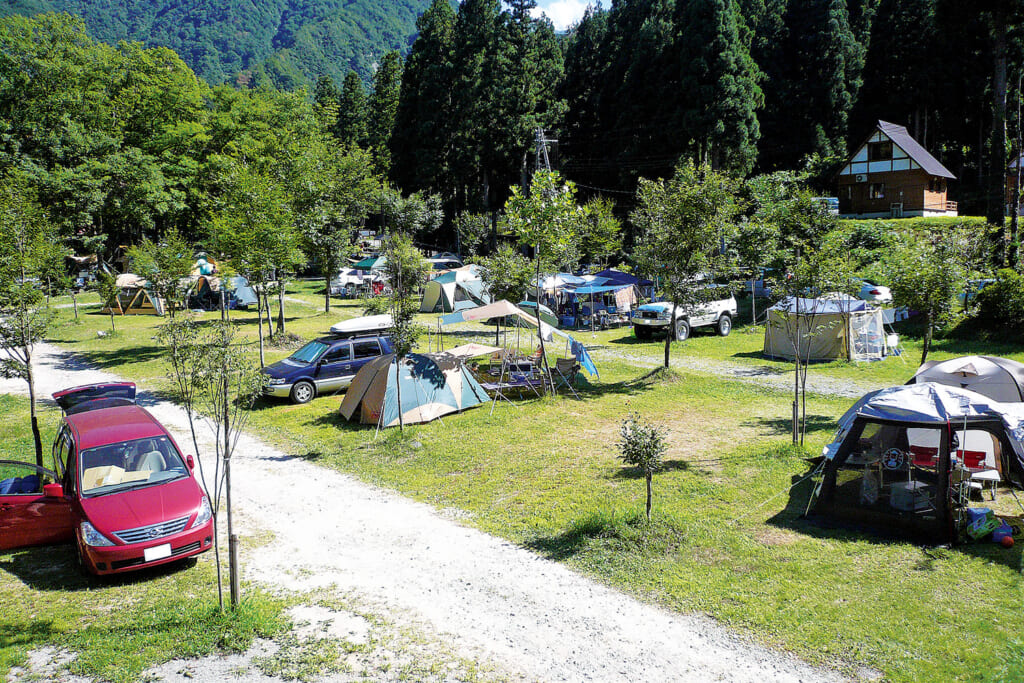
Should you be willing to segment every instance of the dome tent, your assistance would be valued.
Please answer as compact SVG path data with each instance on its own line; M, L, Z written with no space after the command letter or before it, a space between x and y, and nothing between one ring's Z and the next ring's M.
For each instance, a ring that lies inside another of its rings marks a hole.
M338 410L345 419L386 427L398 425L400 413L404 424L428 422L450 413L462 411L489 400L487 394L460 359L448 354L419 354L411 353L396 363L394 354L385 355L368 362L356 374Z
M1000 402L1024 402L1024 364L1009 359L986 356L965 356L943 361L932 361L922 364L908 384L931 382L967 389Z
M479 274L479 266L470 265L465 267L446 271L426 283L420 309L421 313L448 313L491 303Z
M1020 486L1024 477L1024 405L1002 404L974 392L929 382L884 389L865 395L840 418L836 438L822 450L824 458L822 478L812 496L807 514L843 525L865 526L889 535L900 535L942 543L957 541L957 530L966 516L964 502L953 495L954 460L973 469L996 472L1000 480L1009 480Z
M815 299L788 297L768 309L763 352L766 357L793 360L796 355L807 361L824 361L842 359L853 361L879 360L885 356L886 349L882 310L868 307L866 302L843 294L831 293Z

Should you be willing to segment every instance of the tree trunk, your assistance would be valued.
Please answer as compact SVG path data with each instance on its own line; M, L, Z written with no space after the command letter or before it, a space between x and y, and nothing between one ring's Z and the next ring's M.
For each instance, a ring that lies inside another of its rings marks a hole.
M652 473L649 471L645 473L646 485L646 509L645 507L647 521L650 523L652 506Z
M74 315L76 322L79 318L79 312L77 302L77 296L72 289L71 294L72 301L73 303Z
M278 293L279 309L277 323L277 332L281 334L285 333L284 299L284 282L282 278L280 282Z
M404 420L401 402L401 387L399 367L399 359L396 353L394 364L395 364L396 382L396 396L398 407L398 414L400 431L404 432ZM384 406L382 403L382 415L384 411Z
M262 311L263 305L263 299L259 293L257 293L258 338L260 363L261 369L265 366L264 339L263 329L262 325L263 321Z
M667 369L670 367L670 351L671 343L675 335L675 327L677 322L676 315L676 308L674 302L672 305L672 312L670 318L670 325L665 338L664 355L664 368Z
M926 325L923 342L922 355L920 363L922 365L926 362L928 353L930 349L930 344L932 336L932 314L926 314Z
M44 467L43 461L42 442L37 416L34 377L31 365L31 352L26 348L26 365L27 373L26 377L28 385L30 401L30 420L33 437L36 460L37 467Z
M330 308L330 299L331 277L329 269L325 274L325 307L324 312L329 314Z
M540 316L541 294L542 288L540 278L540 249L538 245L535 249L537 288L537 319L539 344L541 352L541 356L539 360L543 362L546 369L546 350L543 337L542 322ZM542 394L546 394L548 390L548 382L549 376L546 370L542 378ZM553 381L552 383L551 391L554 393Z
M992 27L994 67L993 76L993 125L991 143L991 151L992 157L989 169L988 202L988 223L1000 226L1004 225L1005 212L1006 126L1007 72L1007 18L1003 3L996 3L997 10L992 14L991 21ZM1004 251L1000 250L1001 257Z

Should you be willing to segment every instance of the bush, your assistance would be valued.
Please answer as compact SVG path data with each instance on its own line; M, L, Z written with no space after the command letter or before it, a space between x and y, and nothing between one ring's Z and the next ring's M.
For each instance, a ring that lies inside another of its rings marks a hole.
M385 296L373 296L363 300L364 315L374 315L383 314L389 312L390 299Z
M1019 334L1024 331L1024 277L1011 269L1002 269L997 273L995 282L981 290L976 297L976 311L973 316L974 328L992 332Z

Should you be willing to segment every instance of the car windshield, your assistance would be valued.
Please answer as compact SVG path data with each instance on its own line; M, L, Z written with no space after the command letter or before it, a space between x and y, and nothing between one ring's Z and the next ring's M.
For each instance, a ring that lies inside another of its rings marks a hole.
M329 347L325 344L318 341L311 341L292 354L289 358L290 360L303 363L312 363Z
M181 456L170 439L164 435L115 443L85 450L81 454L80 486L84 497L103 495L166 482L187 476L187 469Z

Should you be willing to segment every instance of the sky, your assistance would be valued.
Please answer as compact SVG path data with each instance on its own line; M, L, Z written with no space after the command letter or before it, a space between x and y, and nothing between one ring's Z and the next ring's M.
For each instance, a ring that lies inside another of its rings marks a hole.
M588 4L593 4L595 0L537 0L537 6L533 11L533 15L545 14L553 23L557 31L564 31L569 25L581 19Z

